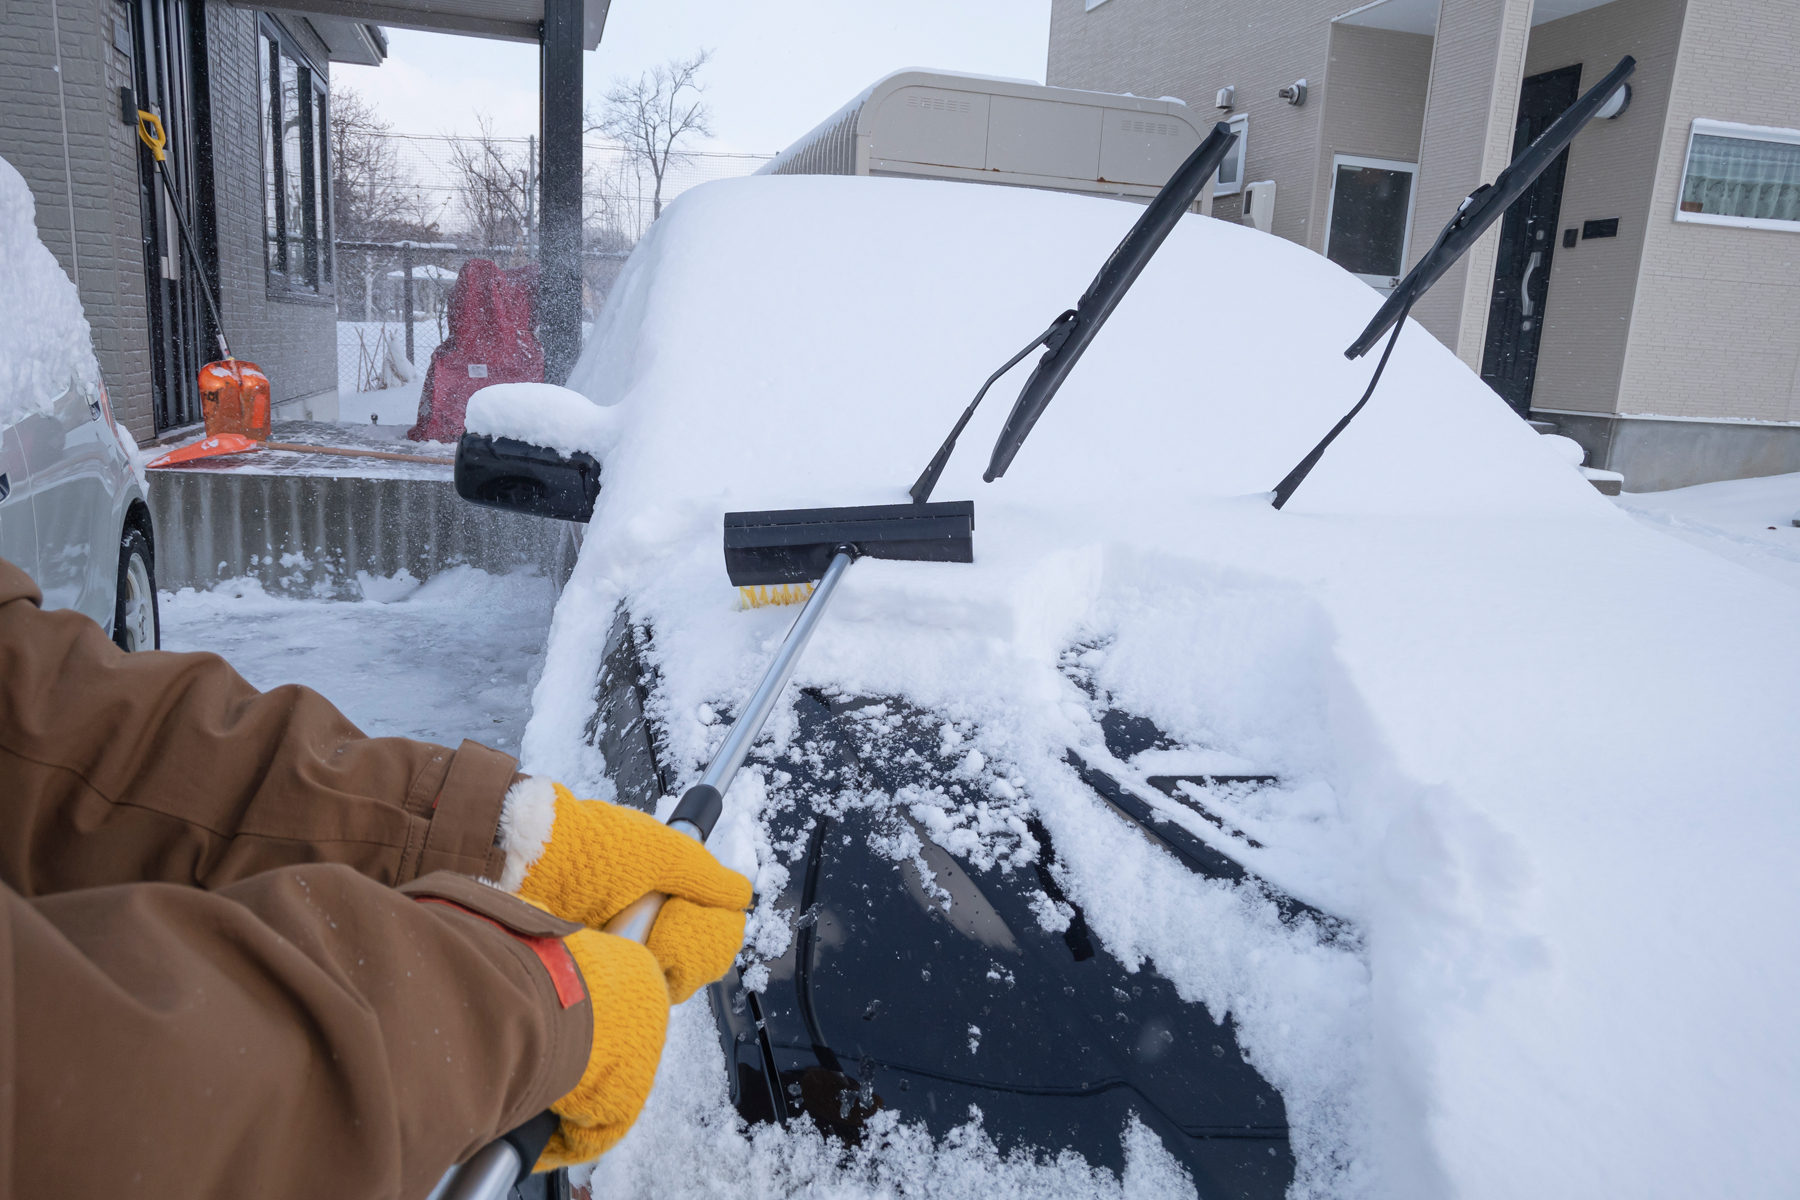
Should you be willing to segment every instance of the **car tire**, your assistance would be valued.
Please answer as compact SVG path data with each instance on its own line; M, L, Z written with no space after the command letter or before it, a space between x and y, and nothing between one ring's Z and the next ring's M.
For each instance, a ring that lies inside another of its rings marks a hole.
M113 631L113 641L127 652L160 648L160 621L155 584L153 555L145 535L139 529L127 528L121 539Z

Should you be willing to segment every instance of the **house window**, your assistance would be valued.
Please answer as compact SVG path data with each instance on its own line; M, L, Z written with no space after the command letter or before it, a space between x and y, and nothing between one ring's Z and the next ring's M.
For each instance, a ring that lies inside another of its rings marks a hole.
M1696 118L1692 125L1676 221L1800 231L1800 130L1745 125Z
M1415 195L1416 163L1335 154L1327 220L1325 256L1379 290L1394 288L1404 270Z
M1221 162L1215 176L1214 196L1235 194L1242 191L1247 144L1247 114L1239 114L1228 118L1229 129L1239 137Z
M259 38L259 64L263 153L263 232L268 289L273 296L329 296L331 289L327 99L327 81L270 21L262 23Z

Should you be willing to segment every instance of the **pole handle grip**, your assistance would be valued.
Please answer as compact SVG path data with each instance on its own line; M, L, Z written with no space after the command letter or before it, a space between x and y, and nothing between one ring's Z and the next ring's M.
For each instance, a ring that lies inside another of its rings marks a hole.
M165 151L167 139L160 117L151 111L140 109L137 112L137 129L139 138L150 150L155 160L161 162L165 160Z

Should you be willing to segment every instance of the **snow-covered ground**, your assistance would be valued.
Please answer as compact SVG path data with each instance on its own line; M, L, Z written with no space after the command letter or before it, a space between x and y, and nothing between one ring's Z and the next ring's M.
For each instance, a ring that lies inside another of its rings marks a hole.
M530 694L540 674L553 597L549 579L527 573L496 577L461 565L420 584L404 575L391 579L363 578L363 601L303 600L266 596L257 580L231 580L203 593L188 589L161 597L164 650L218 652L253 685L264 690L290 683L304 684L323 694L370 736L404 736L455 746L466 737L516 755L529 710Z
M1800 528L1793 522L1800 517L1800 473L1710 483L1662 492L1621 494L1615 502L1645 524L1791 587L1800 588Z

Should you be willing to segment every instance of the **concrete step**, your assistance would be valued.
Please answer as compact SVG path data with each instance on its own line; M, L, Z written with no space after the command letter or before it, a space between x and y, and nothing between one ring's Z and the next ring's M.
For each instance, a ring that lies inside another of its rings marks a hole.
M150 502L155 523L157 582L161 589L204 588L227 578L254 577L272 594L347 599L362 597L358 573L387 578L403 570L422 580L460 563L498 574L534 567L561 585L572 569L584 526L479 507L455 495L451 467L265 450L148 472ZM278 424L273 441L375 445L375 440L334 426ZM446 454L448 447L391 443L381 444L383 450Z

